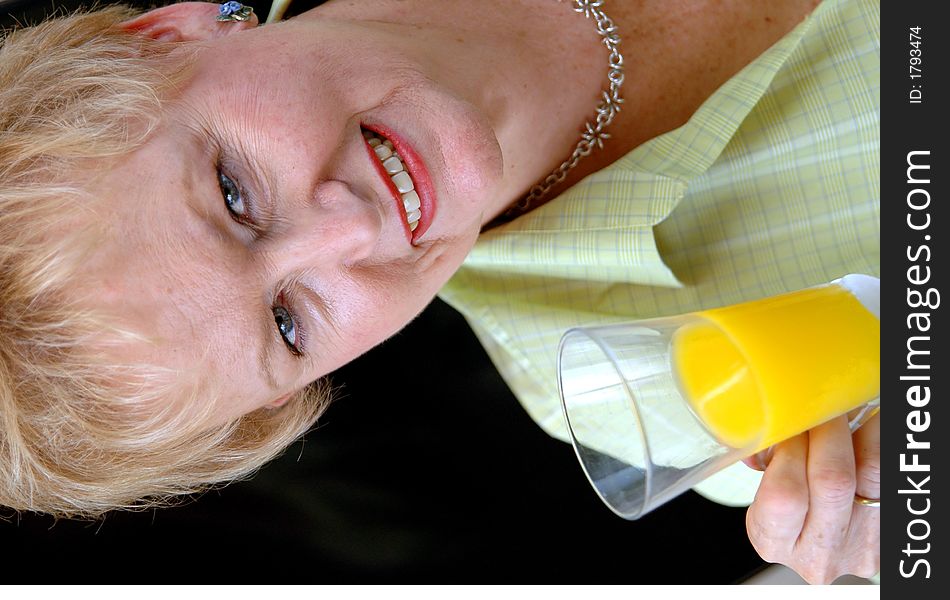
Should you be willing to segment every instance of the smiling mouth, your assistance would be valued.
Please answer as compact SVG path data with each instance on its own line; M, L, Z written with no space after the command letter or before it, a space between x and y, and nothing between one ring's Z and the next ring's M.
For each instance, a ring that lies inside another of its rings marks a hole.
M416 184L402 158L395 149L391 141L378 133L362 128L362 134L368 145L372 150L402 201L403 215L410 232L415 232L419 226L422 217L421 202L420 197L416 189Z

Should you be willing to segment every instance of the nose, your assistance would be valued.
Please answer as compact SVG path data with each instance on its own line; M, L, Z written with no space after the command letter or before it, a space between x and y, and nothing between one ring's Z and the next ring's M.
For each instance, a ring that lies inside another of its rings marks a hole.
M361 261L371 256L379 241L382 229L382 216L378 207L372 200L355 195L346 183L338 181L325 181L317 186L313 198L287 215L286 233L274 249L279 256L278 260L290 268L299 269L315 268L324 265L328 267L347 266Z

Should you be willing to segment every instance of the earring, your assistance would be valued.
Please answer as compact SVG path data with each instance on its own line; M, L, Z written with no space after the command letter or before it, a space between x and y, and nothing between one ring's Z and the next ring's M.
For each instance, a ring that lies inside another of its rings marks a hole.
M253 13L253 8L232 0L222 3L219 8L219 14L216 18L217 21L224 22L240 22L247 21Z

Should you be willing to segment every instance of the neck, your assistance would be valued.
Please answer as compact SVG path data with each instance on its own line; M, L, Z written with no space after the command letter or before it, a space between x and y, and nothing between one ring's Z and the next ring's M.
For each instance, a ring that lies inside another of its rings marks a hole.
M573 11L573 1L562 0L332 0L317 10L349 19L399 24L431 42L423 60L434 64L457 93L482 109L491 121L504 155L504 187L485 205L485 223L490 222L569 157L579 139L583 124L592 118L602 90L607 88L607 52L593 21ZM626 76L622 91L623 108L608 130L610 137L603 150L596 150L545 196L550 199L589 174L607 166L643 142L681 126L716 89L795 26L815 7L819 0L771 0L751 3L746 0L606 0L602 8L618 26Z

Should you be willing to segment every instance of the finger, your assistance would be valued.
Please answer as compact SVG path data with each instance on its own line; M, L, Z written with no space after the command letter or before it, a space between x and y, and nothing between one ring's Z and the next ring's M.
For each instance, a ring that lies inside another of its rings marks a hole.
M746 523L750 541L763 559L770 562L786 561L800 534L808 509L807 475L806 470L808 447L808 434L802 434L774 446L771 460L764 473L755 498L747 513Z
M880 508L854 505L847 544L841 553L840 573L848 573L866 578L872 576L880 571Z
M880 499L880 412L856 431L852 436L856 467L856 493L867 498L874 499Z
M880 509L876 507L866 507L855 505L853 509L849 537L849 549L846 553L849 558L846 565L846 572L862 577L869 577L880 571ZM880 499L880 421L878 413L852 435L856 466L856 493L865 497L875 499Z
M774 445L757 453L742 459L742 462L747 466L758 471L765 471L771 460L774 449Z
M807 476L809 499L809 509L805 521L800 542L819 551L824 550L831 551L839 546L846 535L851 518L855 491L855 462L851 434L845 417L840 417L811 429L809 433Z

